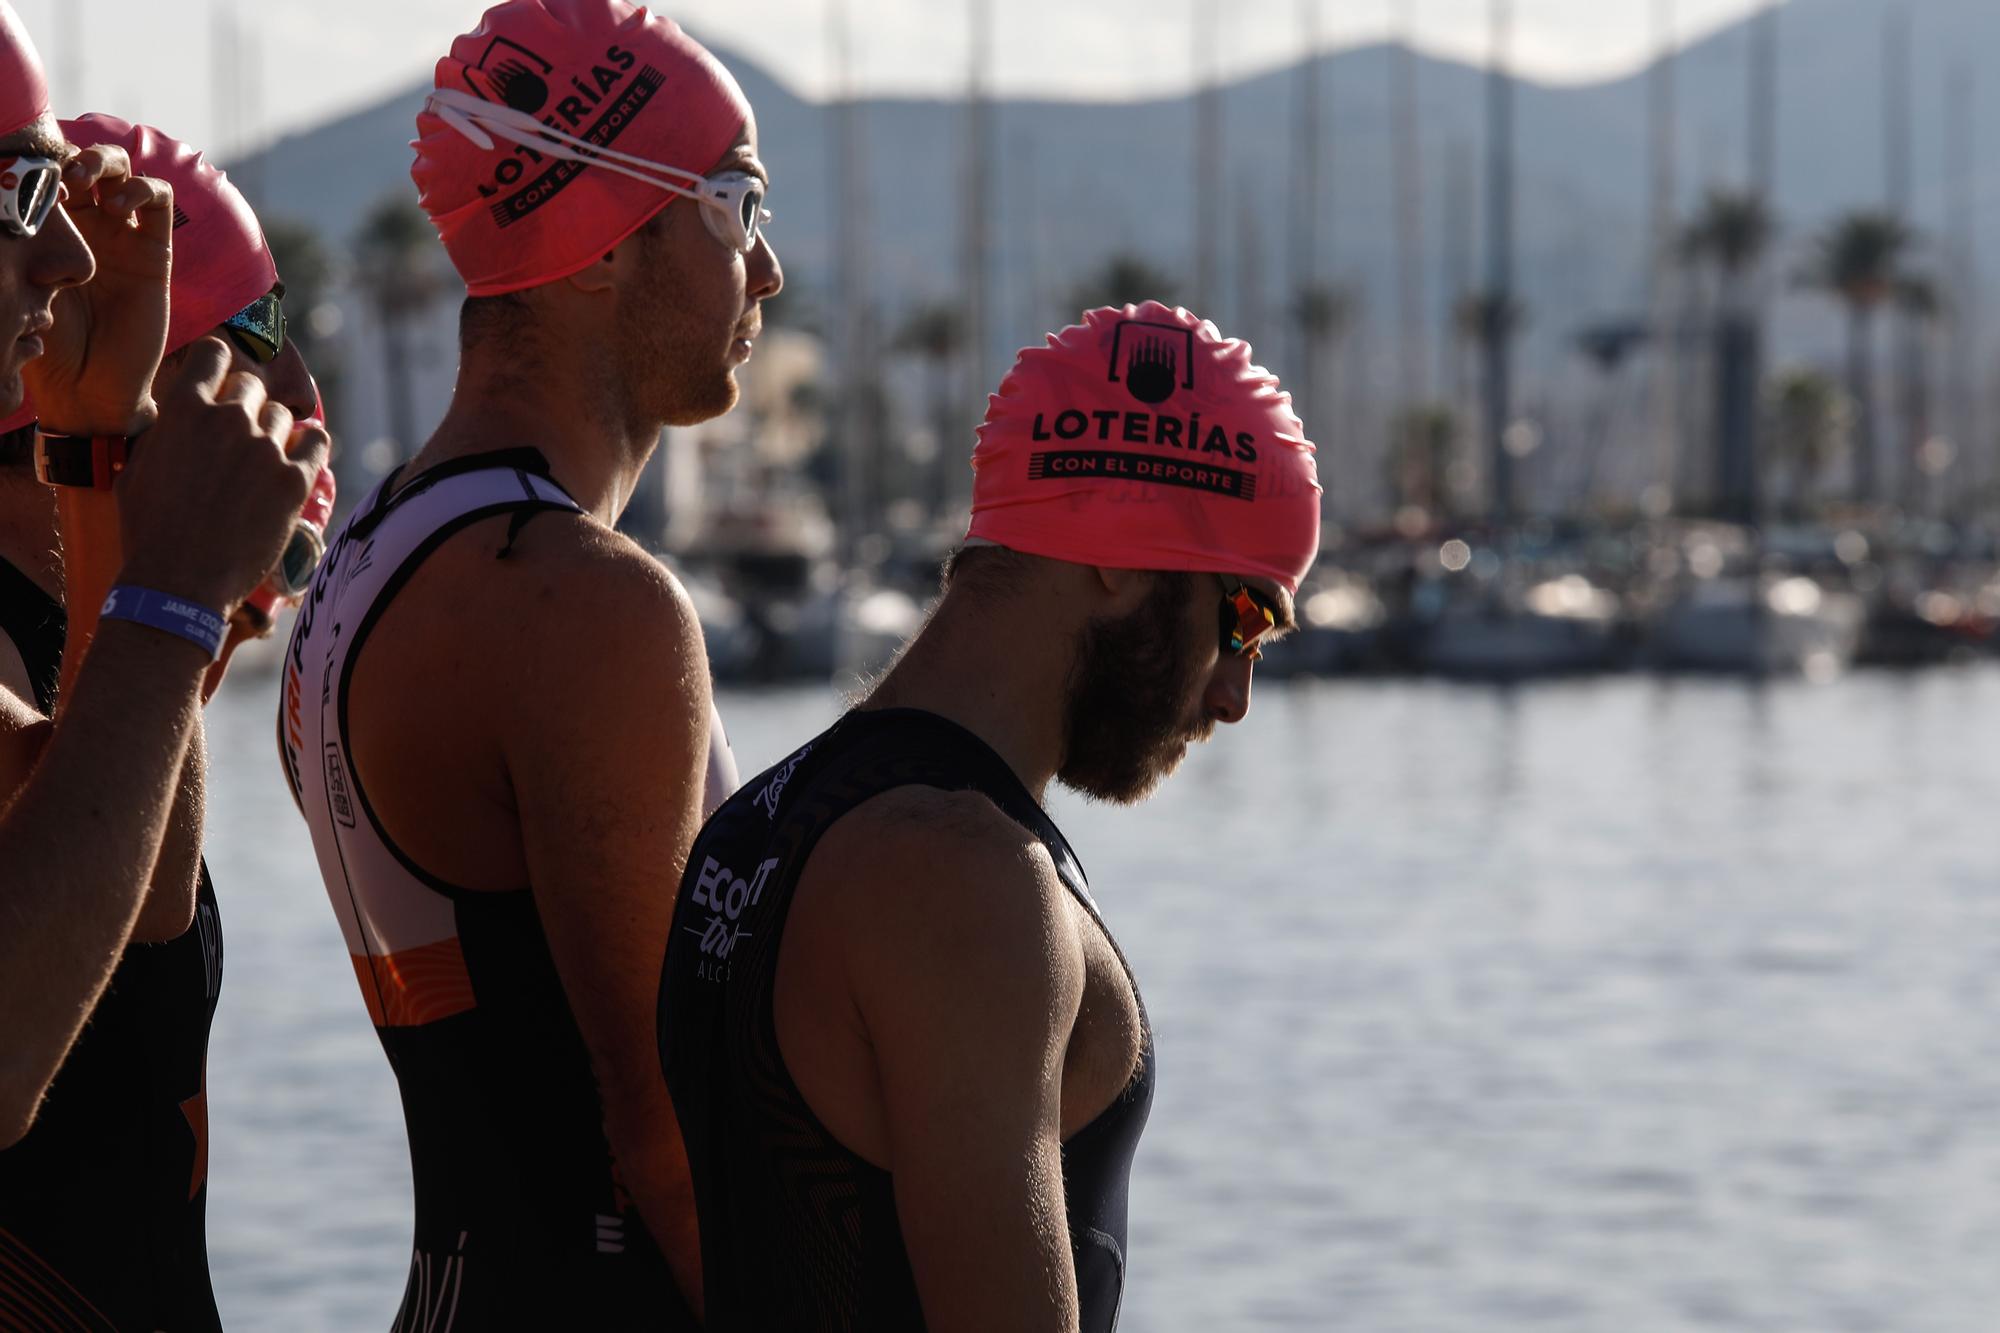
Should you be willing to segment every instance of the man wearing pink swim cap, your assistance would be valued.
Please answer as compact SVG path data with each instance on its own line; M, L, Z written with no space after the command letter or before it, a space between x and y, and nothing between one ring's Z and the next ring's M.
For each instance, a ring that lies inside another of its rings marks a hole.
M943 601L865 702L722 805L696 839L679 892L660 994L660 1053L695 1179L708 1329L1111 1331L1123 1296L1129 1171L1154 1093L1154 1047L1137 987L1091 897L1079 861L1040 803L1051 780L1098 799L1135 803L1172 771L1190 744L1248 713L1254 660L1293 623L1292 594L1317 553L1320 500L1311 447L1276 380L1251 361L1250 349L1185 311L1152 304L1099 310L1019 356L979 428L970 541L949 563Z
M507 0L451 45L418 122L412 178L466 288L457 385L448 413L416 456L362 502L333 542L289 645L281 729L287 761L364 1002L400 1083L413 1164L416 1235L402 1321L451 1307L456 1329L693 1327L700 1296L696 1228L679 1137L654 1053L654 1000L674 888L702 813L736 784L714 711L698 621L673 575L614 528L665 425L698 423L727 411L782 272L763 234L766 183L752 112L731 74L670 20L623 0Z
M123 957L53 1082L30 1131L0 1155L0 1232L120 1326L215 1327L216 1317L205 1254L206 1144L205 1049L221 976L222 940L215 890L193 846L201 835L205 746L198 722L189 737L166 858L187 881L156 879ZM278 276L257 220L240 194L199 152L152 129L91 114L56 127L72 149L122 152L134 172L172 189L172 257L165 357L153 388L163 398L208 336L230 346L228 373L251 377L298 421L318 418L318 395L300 353L284 339ZM53 706L63 651L94 634L94 611L123 563L117 496L97 485L98 441L24 429L0 433L0 623L37 707ZM235 645L263 627L287 595L276 572L235 607L222 649L204 677L203 699L219 684ZM323 527L332 478L322 469L313 517ZM120 1150L126 1142L144 1142L144 1152Z
M291 413L254 376L229 373L229 351L215 339L195 342L177 379L154 386L167 318L175 198L169 185L134 174L127 151L114 145L77 150L54 122L37 56L10 5L0 0L0 412L17 459L0 484L0 882L0 1012L7 1016L6 1058L0 1061L0 1324L26 1328L215 1328L201 1235L205 1116L200 1070L216 944L200 910L200 786L181 777L198 770L197 703L232 610L273 566L328 443L323 431L294 432ZM27 473L18 416L30 388L55 456L89 482L55 498ZM101 620L94 638L65 628L60 593L74 622Z

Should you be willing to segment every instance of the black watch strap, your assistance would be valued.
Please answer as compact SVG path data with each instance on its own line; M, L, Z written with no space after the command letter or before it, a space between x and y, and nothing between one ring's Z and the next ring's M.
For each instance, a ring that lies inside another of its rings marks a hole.
M36 475L44 484L106 490L110 489L128 461L131 441L123 436L68 436L40 432L37 436L35 452Z

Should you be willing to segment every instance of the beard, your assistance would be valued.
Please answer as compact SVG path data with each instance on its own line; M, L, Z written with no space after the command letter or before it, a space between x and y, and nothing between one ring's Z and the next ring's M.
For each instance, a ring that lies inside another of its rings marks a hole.
M1056 780L1087 797L1128 805L1144 799L1178 766L1190 743L1207 739L1214 722L1198 714L1198 689L1205 665L1190 622L1191 578L1184 573L1161 573L1143 605L1125 617L1093 621L1085 627L1065 706L1065 754Z

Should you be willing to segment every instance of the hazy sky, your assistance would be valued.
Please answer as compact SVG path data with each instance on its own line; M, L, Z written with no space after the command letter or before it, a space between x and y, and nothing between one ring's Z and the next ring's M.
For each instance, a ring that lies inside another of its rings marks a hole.
M104 110L155 124L172 134L226 154L246 117L216 98L216 36L233 12L259 72L240 85L248 120L269 136L356 107L414 82L485 7L480 0L13 0L49 63L59 111ZM993 82L998 91L1112 99L1174 91L1191 83L1190 7L1214 0L990 0L994 14ZM1653 44L1654 15L1664 0L1513 0L1517 68L1545 80L1581 81L1629 71L1643 64ZM968 41L962 6L947 0L847 0L856 79L865 90L936 93L963 87ZM660 7L705 37L747 55L806 96L822 96L831 85L830 0L681 0ZM1335 47L1384 38L1414 12L1418 44L1430 51L1478 61L1487 50L1487 0L1318 0L1322 45ZM1302 16L1312 0L1231 0L1225 11L1257 18L1224 25L1217 57L1226 76L1291 62L1306 48ZM1669 0L1681 40L1699 36L1756 8L1762 0Z

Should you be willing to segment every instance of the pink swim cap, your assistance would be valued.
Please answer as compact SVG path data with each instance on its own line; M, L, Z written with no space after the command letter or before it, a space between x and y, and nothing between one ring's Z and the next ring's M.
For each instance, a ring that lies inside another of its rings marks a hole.
M277 281L276 267L254 211L222 171L207 163L201 152L154 129L95 112L60 124L66 138L78 148L112 144L128 152L134 174L163 180L172 187L175 207L169 320L165 348L171 354L211 331L271 289Z
M1094 310L1038 347L1025 348L992 397L972 456L975 476L969 537L1030 554L1104 567L1216 572L1269 577L1293 592L1317 555L1321 502L1313 449L1276 378L1252 362L1251 348L1187 311L1149 303Z
M50 107L48 89L40 58L22 22L7 0L0 0L0 135L9 135L27 127L49 112Z
M672 21L622 0L508 0L487 10L476 30L457 39L435 70L435 87L521 112L573 138L695 175L710 172L752 121L752 111L730 72ZM621 242L677 198L654 185L494 136L486 149L428 105L419 118L413 174L421 199L470 295L491 296L541 285L576 273Z

